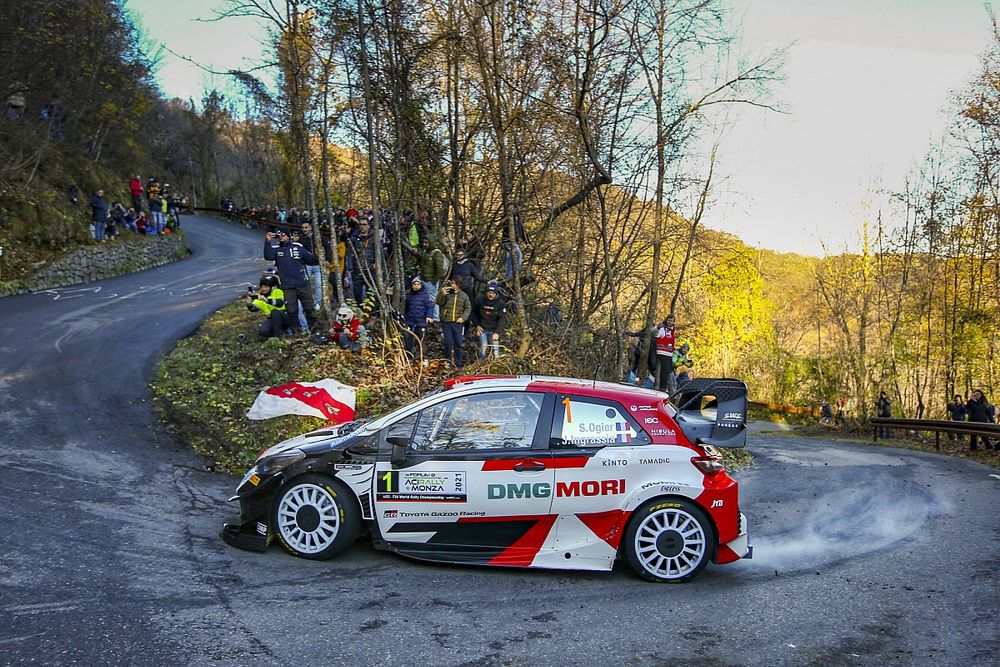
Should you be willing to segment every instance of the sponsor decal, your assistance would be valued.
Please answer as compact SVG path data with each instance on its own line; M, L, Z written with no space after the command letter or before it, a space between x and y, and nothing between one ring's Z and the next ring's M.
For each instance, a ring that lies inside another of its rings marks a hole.
M723 416L723 420L727 420L742 421L743 417L743 414L738 412L728 412Z
M713 501L710 507L712 508L723 507L724 503L724 501L720 499L718 499Z
M643 411L656 411L656 407L651 405L631 405L630 410L634 412L638 411L642 412Z
M652 429L650 433L654 436L669 436L671 437L676 436L676 432L674 429L664 428L659 429Z
M377 501L467 502L467 488L464 471L387 471L377 479Z
M670 508L680 508L682 504L676 503L663 503L652 506L649 511L651 513L658 510Z
M628 466L628 461L625 459L607 459L602 461L602 466L605 467Z
M645 417L644 419L644 423L647 424L655 424L660 423L658 419L654 417Z
M354 471L360 471L365 469L367 467L363 464L335 464L334 468L337 470Z
M555 497L588 497L610 495L617 495L625 493L626 487L625 479L617 480L595 480L564 482L556 482ZM487 498L491 500L502 499L515 499L546 498L552 496L552 485L546 482L531 483L487 484Z
M639 458L639 464L644 465L655 465L670 464L670 457L658 457L656 458Z
M247 481L253 485L255 486L259 485L261 479L258 474L254 474L249 477Z
M256 523L256 529L258 533L262 535L266 535L267 533L267 525L261 522Z
M477 517L481 517L485 516L485 511L424 511L418 512L406 511L391 509L393 510L385 510L382 517L389 518L432 518Z
M677 482L672 482L652 481L644 484L640 487L640 491L659 486L659 490L663 492L680 492L682 485Z

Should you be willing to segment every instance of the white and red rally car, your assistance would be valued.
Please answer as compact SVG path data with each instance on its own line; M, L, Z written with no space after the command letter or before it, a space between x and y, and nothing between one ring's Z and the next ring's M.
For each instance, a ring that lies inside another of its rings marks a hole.
M640 576L653 581L686 582L712 561L721 564L752 556L746 519L739 510L738 485L727 473L716 446L742 447L746 438L746 385L737 380L703 378L690 382L672 403L666 394L625 385L563 378L478 376L449 380L442 389L377 420L343 425L298 436L265 450L236 489L242 515L224 526L222 538L232 546L263 551L274 537L291 553L305 558L326 559L347 548L367 527L376 547L419 559L462 563L559 569L610 570L620 554Z

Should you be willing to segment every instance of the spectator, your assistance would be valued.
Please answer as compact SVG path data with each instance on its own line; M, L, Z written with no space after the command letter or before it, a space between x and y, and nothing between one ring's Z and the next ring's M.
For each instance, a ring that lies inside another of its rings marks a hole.
M992 408L980 389L973 390L971 399L966 403L966 410L969 422L990 423L994 420ZM969 450L977 450L977 438L981 438L986 449L993 449L989 439L984 436L970 435Z
M419 276L415 276L411 281L410 290L407 294L404 306L404 321L408 331L403 331L404 346L408 353L415 358L418 342L422 348L422 343L427 326L433 323L433 313L434 305L423 286Z
M471 229L467 229L465 233L462 241L459 245L459 248L463 249L467 257L481 266L481 264L485 258L486 254L481 243L475 234Z
M420 246L416 249L410 248L408 244L404 244L403 248L409 251L419 259L419 273L424 289L432 301L436 304L440 283L447 275L449 270L447 258L439 248L433 246L429 237L425 236L420 239ZM439 306L435 305L433 317L435 321L439 321Z
M689 355L691 347L690 343L686 342L677 349L672 356L672 365L673 371L677 373L676 378L677 391L691 380L691 369L694 364Z
M366 279L373 281L379 242L371 228L371 223L366 217L358 221L357 232L350 239L349 248L351 252L351 278L354 297L357 302L363 301L368 289Z
M153 235L161 233L165 227L165 221L163 217L162 206L162 202L160 198L161 187L156 179L152 177L146 187L147 201L151 216L151 221L149 226Z
M456 368L462 368L464 364L463 352L464 340L464 323L469 319L472 309L468 296L462 291L454 280L448 280L444 284L436 300L444 334L445 358L453 362Z
M91 224L92 235L95 240L100 242L104 242L107 223L109 216L109 212L108 205L104 197L104 193L103 189L98 189L92 196L90 200L90 205L92 209Z
M314 326L314 311L311 304L311 297L308 278L305 269L305 264L317 261L315 256L303 247L300 243L292 242L288 231L284 229L277 233L267 232L263 253L266 260L274 262L282 285L289 321L298 324L298 311L301 305L304 311L307 327Z
M348 305L342 305L337 311L334 324L331 330L331 339L345 349L349 348L354 352L360 352L367 340L365 327L355 315L353 310Z
M965 399L961 395L955 394L951 403L947 404L946 408L948 415L948 419L951 421L963 422L966 420L967 412ZM957 437L955 433L948 433L949 440L953 440Z
M669 391L673 394L675 381L672 360L675 349L676 331L674 313L669 313L654 333L659 372L659 382L658 387L660 391Z
M138 234L139 230L137 226L137 217L134 208L129 208L126 212L123 218L123 226L134 233Z
M316 263L306 263L306 270L310 283L312 287L314 308L318 310L322 307L322 282L321 271L316 250L315 238L313 231L312 224L307 221L302 223L301 228L301 232L296 240L305 248L317 258Z
M505 255L505 276L508 281L512 281L515 273L520 273L523 261L523 254L519 245L506 240L501 244Z
M142 204L143 188L140 175L136 174L129 180L129 187L132 199L132 207L137 211L142 209Z
M875 408L876 416L880 418L890 418L892 414L891 407L891 402L884 391L880 391ZM891 437L891 432L889 428L883 426L878 429L880 438L887 439Z
M266 318L258 327L258 334L265 338L283 336L289 328L289 322L286 311L283 291L280 289L278 277L272 274L266 274L261 277L257 293L249 292L246 297L247 308L252 312L262 312Z
M833 420L833 410L831 405L828 401L824 400L821 404L821 414L820 423L825 424L831 424Z
M630 340L628 352L630 366L626 381L631 384L646 384L646 382L640 383L640 377L641 355L643 340L643 332L629 332ZM657 359L654 342L650 347L647 354L646 373L645 377L655 377L657 365Z
M475 301L476 287L477 282L482 283L486 282L477 263L467 257L464 249L458 248L455 254L455 262L452 268L452 276L456 281L460 287L469 297L471 302Z
M507 323L507 309L499 295L500 291L497 284L490 282L487 287L485 295L477 301L472 314L472 321L476 328L476 333L479 339L480 348L479 355L481 360L486 358L488 348L492 347L494 359L500 357L500 336L505 331Z

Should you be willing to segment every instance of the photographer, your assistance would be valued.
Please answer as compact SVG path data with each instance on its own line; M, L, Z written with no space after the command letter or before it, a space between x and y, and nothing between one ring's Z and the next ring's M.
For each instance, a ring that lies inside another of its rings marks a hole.
M468 320L472 310L471 303L467 295L460 289L455 280L449 279L444 284L436 299L440 314L440 319L444 335L445 358L453 362L458 369L464 365L463 351L464 339L464 323Z
M673 371L677 373L674 383L678 390L690 381L691 377L691 369L694 363L689 356L690 348L690 343L684 342L672 356L672 361Z
M306 271L306 265L318 263L315 255L298 242L293 242L287 230L283 229L276 233L271 232L267 233L263 252L265 259L275 263L285 297L289 321L294 324L299 322L298 312L300 305L304 312L307 328L311 328L314 323L313 297Z
M248 293L245 299L248 310L252 312L261 312L268 318L258 326L258 332L263 338L282 336L289 327L289 320L285 308L284 292L280 289L278 277L272 274L266 274L260 278L258 291L254 292L252 288L248 288Z

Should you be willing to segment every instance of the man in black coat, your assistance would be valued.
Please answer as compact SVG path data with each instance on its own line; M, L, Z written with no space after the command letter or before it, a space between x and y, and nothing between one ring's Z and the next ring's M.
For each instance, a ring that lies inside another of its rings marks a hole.
M90 205L92 209L91 223L94 239L101 242L105 240L106 227L109 216L108 209L108 205L104 197L104 193L103 189L97 189L90 199Z
M971 399L967 402L966 407L969 422L992 423L994 419L990 409L991 407L980 389L973 390ZM984 445L988 449L993 449L989 439L983 436L970 435L970 450L977 450L977 437L983 440Z
M286 228L277 233L267 232L264 248L264 258L275 263L284 295L286 310L289 322L294 323L298 322L298 308L302 307L309 328L313 327L315 321L312 294L305 266L317 262L315 255L300 244L292 241Z
M965 401L962 396L957 394L953 396L953 401L947 404L946 408L948 415L948 419L951 421L965 421L967 413ZM956 434L952 433L948 433L949 440L953 440L956 438Z

